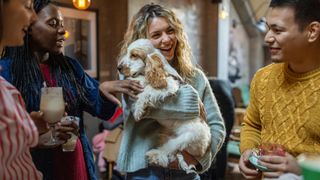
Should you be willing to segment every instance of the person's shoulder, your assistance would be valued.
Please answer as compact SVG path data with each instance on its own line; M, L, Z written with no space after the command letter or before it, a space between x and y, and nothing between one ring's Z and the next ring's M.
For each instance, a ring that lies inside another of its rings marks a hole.
M0 61L0 65L3 67L7 67L11 66L12 62L9 58L1 58Z
M72 64L79 64L78 60L77 60L73 58L68 56L64 56L65 60Z
M71 64L74 69L75 67L75 70L81 70L79 69L83 70L83 68L81 64L80 64L78 60L68 56L64 56L65 60L69 62L69 64Z
M3 77L0 75L0 94L4 94L5 92L14 91L17 89L11 84Z
M198 80L203 80L207 79L205 73L200 69L196 67L193 69L194 77L193 75L193 79L197 81Z
M4 58L0 60L0 75L7 80L9 80L11 77L11 68L12 62L11 60L7 58Z
M193 73L193 78L192 76L190 84L196 89L197 89L198 92L200 92L205 89L209 87L210 88L209 82L206 75L202 70L198 68L194 68Z

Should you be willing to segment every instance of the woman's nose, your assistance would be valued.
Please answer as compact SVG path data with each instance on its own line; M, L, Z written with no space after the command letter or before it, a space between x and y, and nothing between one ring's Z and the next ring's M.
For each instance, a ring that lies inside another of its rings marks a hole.
M162 36L162 40L161 41L162 43L166 43L170 41L170 36L169 38L168 34L164 33Z
M61 34L63 34L63 36L66 32L65 28L61 26L58 28L58 33Z

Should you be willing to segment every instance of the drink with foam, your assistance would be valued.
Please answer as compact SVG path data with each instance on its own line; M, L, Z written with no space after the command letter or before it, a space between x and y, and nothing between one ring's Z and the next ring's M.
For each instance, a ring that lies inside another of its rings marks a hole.
M61 87L51 87L49 88L43 88L41 97L40 108L40 112L41 110L44 114L44 119L50 124L56 123L60 121L63 116L65 110L65 106L63 98L62 89Z
M51 146L56 145L60 143L60 144L62 143L55 139L55 123L59 122L63 116L65 111L65 106L64 102L63 95L62 87L45 87L41 89L41 93L40 110L41 111L43 112L44 120L48 122L52 131L50 140L44 145Z

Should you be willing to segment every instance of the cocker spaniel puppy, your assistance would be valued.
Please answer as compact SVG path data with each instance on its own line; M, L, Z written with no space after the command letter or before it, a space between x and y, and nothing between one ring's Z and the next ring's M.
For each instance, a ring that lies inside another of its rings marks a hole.
M180 87L184 82L175 69L171 67L159 50L155 49L149 40L145 39L139 39L130 44L126 53L121 59L118 65L118 69L122 75L129 79L138 80L143 87L144 85L144 91L137 95L139 99L135 100L129 99L128 105L136 121L140 121L148 111L153 108L157 108L168 99L175 96ZM202 157L210 146L211 138L210 128L208 126L206 122L206 114L201 100L199 98L200 113L199 117L191 120L177 120L169 119L169 115L167 120L157 120L159 124L164 127L160 135L161 141L158 148L149 150L146 154L146 156L150 164L158 165L164 167L168 167L169 163L178 158L180 168L184 170L188 173L194 171L195 166L188 166L180 152L184 150L195 157Z

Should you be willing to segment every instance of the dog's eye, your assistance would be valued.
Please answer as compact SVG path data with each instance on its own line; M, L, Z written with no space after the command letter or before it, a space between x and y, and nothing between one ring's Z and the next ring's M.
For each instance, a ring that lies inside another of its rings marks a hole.
M131 53L130 58L133 59L137 59L138 57L138 55L134 53Z

